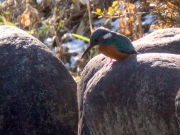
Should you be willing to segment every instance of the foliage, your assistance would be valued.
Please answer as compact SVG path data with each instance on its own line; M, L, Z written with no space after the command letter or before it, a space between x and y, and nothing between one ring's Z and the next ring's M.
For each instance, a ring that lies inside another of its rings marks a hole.
M179 10L180 4L180 0L175 0L177 1L171 0L148 0L141 2L139 6L129 2L127 2L124 0L117 0L112 2L112 6L111 6L107 9L102 10L98 8L95 9L97 10L91 13L98 15L98 19L103 17L108 19L104 22L105 26L108 22L108 21L114 18L122 18L119 22L120 32L125 35L129 37L131 40L135 40L143 36L144 33L141 22L141 16L150 12L151 12L157 15L158 24L153 28L161 29L169 27L180 27L180 8ZM141 9L147 9L145 10L141 11L143 10Z
M107 18L105 22L104 21L105 26L108 22L110 20L114 18L121 18L120 22L119 20L119 25L120 31L121 33L127 36L132 40L135 40L141 37L142 37L142 31L139 31L143 28L140 28L138 29L140 23L142 23L137 19L142 15L140 14L139 14L135 4L127 2L120 0L122 1L120 1L117 0L112 2L112 6L111 6L106 10L107 9L102 10L98 8L97 8L95 12L91 12L94 14L98 15L98 18L103 18L101 17ZM138 22L138 23L135 22L139 21Z
M158 24L161 29L166 28L176 27L180 27L180 8L179 10L180 4L180 0L158 0L160 1L156 2L157 8L153 11L157 14L158 18Z
M42 29L40 29L40 31L38 33L38 37L42 37L42 36L46 31L50 30L50 26L44 22L42 22L43 26L42 25Z
M0 25L5 25L16 26L13 22L9 21L12 20L10 18L12 14L12 12L7 11L3 11L3 8L2 10L0 5Z
M78 38L87 42L90 42L90 39L81 35L77 34L75 34L73 33L72 35L77 38Z
M0 25L7 25L12 26L16 26L14 23L7 21L5 17L0 15Z

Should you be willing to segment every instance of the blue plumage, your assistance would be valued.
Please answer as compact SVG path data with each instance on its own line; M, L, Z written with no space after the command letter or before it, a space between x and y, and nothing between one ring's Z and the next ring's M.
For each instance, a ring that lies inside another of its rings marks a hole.
M108 33L112 33L110 34L114 35L110 38L102 40L99 40L97 43L97 45L100 45L102 43L107 46L111 44L114 44L115 46L118 50L118 51L126 53L131 53L134 49L133 45L132 44L128 38L123 35L120 34L115 32L111 31L110 30L103 27L100 27L96 29L91 36L90 41L91 41L90 44L91 44L99 38L99 37Z
M103 47L105 48L101 47L103 49L104 52L107 52L104 54L108 54L108 51L109 50L106 50L104 51L104 49L105 49L109 49L110 47L109 48L107 47L113 45L115 49L112 50L117 50L116 52L117 52L127 54L133 54L137 53L134 48L134 47L129 39L125 36L116 32L110 31L109 29L102 27L100 27L96 29L92 34L90 38L90 44L89 46L82 56L83 57L93 46L98 45L105 46ZM116 53L116 55L115 57L121 57L121 54L118 54ZM110 50L109 51L111 53L110 57L111 55L112 57L112 51ZM125 57L124 55L123 57Z

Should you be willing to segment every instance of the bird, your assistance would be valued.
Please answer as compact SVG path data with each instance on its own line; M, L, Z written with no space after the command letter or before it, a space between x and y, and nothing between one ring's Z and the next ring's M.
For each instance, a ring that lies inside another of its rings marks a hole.
M138 54L130 40L124 35L121 34L117 32L114 32L104 27L99 27L91 34L90 39L90 43L86 50L84 52L82 56L80 57L82 58L89 52L92 47L96 46L100 47L98 48L101 53L111 58L110 62L112 62L112 59L116 60L114 61L119 61L124 59L134 54Z

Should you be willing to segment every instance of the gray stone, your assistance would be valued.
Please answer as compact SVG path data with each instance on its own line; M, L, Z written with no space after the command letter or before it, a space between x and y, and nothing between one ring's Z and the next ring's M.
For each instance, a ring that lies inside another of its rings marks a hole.
M140 39L133 42L133 46L134 45L136 50L141 53L155 52L156 53L167 53L180 54L180 28L168 28L166 29L158 30Z
M45 135L73 135L77 134L77 123L78 118L77 109L76 86L75 82L62 63L48 48L35 38L23 31L19 29L13 27L7 26L1 26L0 29L0 75L0 134L11 134L26 135L30 134Z
M89 62L82 73L82 78L78 85L78 90L83 96L78 97L78 103L83 103L82 109L84 112L83 116L90 131L93 135L166 135L179 135L177 119L175 113L175 98L180 86L180 55L161 53L163 54L153 53L148 54L141 54L132 56L122 61L116 63L111 66L103 66L109 58L101 56L96 57Z
M83 100L84 93L86 89L88 81L93 77L95 73L103 67L105 63L107 63L109 59L105 56L103 54L99 54L101 55L97 55L99 56L94 58L90 61L89 62L84 69L85 73L84 71L81 76L81 80L78 85L77 87L78 105L79 122L78 123L78 135L90 135L90 132L86 124L86 122L84 118L83 102L82 98Z

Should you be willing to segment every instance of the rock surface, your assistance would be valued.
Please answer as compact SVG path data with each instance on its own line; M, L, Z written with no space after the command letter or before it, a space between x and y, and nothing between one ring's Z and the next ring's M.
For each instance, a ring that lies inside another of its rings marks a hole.
M128 135L167 135L165 134L174 135L178 135L178 125L177 120L175 114L175 97L180 87L180 56L172 54L159 54L154 53L150 54L141 54L137 56L132 56L122 61L117 63L112 66L104 66L100 69L88 80L86 85L83 100L84 104L84 115L87 124L92 134L97 135L117 135L121 134ZM84 82L84 77L88 78L86 73L90 71L93 66L90 62L87 67L83 72L83 76L82 80L80 80ZM81 86L78 87L81 89Z
M86 66L84 69L85 73L84 71L81 76L82 80L83 81L80 81L77 87L78 105L79 120L78 125L78 135L90 135L90 132L86 124L86 122L84 118L83 102L82 98L83 100L84 93L86 89L88 81L93 77L95 73L103 67L105 66L103 65L109 61L109 58L105 57L103 54L99 54L101 55L98 55L98 57L93 58Z
M75 82L66 69L62 63L48 48L39 41L25 32L19 29L13 27L5 26L1 26L0 29L0 75L0 134L11 134L26 135L30 134L45 135L77 135L77 123L78 118L77 109L76 86Z
M172 135L176 135L180 134L175 113L175 98L179 88L180 88L180 56L175 54L180 54L180 43L179 45L180 37L180 28L174 28L170 29L166 29L154 32L132 43L140 53L147 53L136 56L133 56L126 59L111 66L106 67L105 65L109 59L103 55L99 55L91 60L84 69L81 80L78 85L78 99L79 123L78 126L78 135L90 135L91 133L95 135L107 135L111 134L116 135L122 134L127 135L152 135L163 135L167 134ZM178 105L176 105L176 111L177 109ZM176 98L177 103L179 102ZM171 53L173 54L166 54Z
M180 28L168 28L166 29L158 30L140 39L133 42L133 44L138 52L143 53L153 52L158 53L167 53L180 54L180 43L179 45L180 39Z

